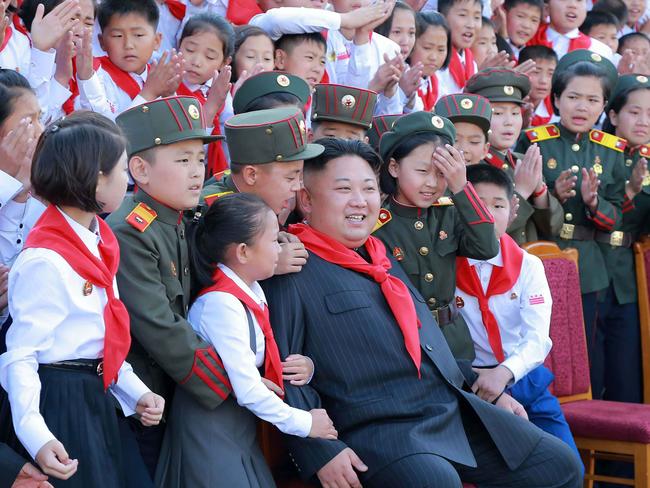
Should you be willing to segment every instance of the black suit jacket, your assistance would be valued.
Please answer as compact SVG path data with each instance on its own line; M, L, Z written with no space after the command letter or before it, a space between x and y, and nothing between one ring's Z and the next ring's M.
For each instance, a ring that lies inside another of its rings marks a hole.
M309 386L296 387L285 381L286 400L290 405L303 409L326 408L340 434L337 441L288 437L290 453L303 478L309 478L346 447L351 447L369 467L368 476L394 461L408 455L429 452L468 466L477 466L465 433L463 422L478 422L484 426L509 467L514 469L529 455L541 438L542 433L526 421L481 400L468 389L476 377L470 365L454 359L438 326L420 294L390 255L392 266L390 273L407 284L421 322L420 339L422 350L421 379L405 348L402 333L381 292L379 285L367 276L332 264L311 253L307 263L299 273L274 277L262 284L269 303L272 326L282 357L295 353L308 355L315 363L315 374Z
M4 443L0 443L0 488L10 488L15 481L22 467L27 461L16 453Z

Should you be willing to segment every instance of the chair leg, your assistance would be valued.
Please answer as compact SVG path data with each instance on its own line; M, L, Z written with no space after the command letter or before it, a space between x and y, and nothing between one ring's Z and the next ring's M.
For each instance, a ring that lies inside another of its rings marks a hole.
M634 471L635 475L634 480L635 481L634 488L650 488L650 445L644 444L636 447L634 454Z
M595 451L591 450L580 450L581 457L585 468L585 475L594 475L595 471ZM593 479L590 479L586 476L583 484L584 488L594 488L594 483Z

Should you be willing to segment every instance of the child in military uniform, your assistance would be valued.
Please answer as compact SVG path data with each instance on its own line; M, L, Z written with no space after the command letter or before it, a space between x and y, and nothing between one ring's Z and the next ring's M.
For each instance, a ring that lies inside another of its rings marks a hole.
M516 194L519 200L517 215L508 228L508 233L520 244L538 239L539 235L548 236L561 225L561 209L556 199L549 195L542 173L542 159L538 148L533 144L524 155L510 151L517 141L523 125L522 108L525 98L530 90L530 82L527 75L505 68L488 68L474 75L467 83L465 91L483 96L489 100L492 106L491 131L489 135L490 149L485 161L489 164L506 171L515 183Z
M368 141L366 134L367 130L371 127L371 123L377 101L377 94L370 90L348 86L329 84L317 84L314 91L311 118L311 139L315 140L325 137L335 137L352 140Z
M310 97L310 88L306 81L299 77L291 74L279 71L266 71L247 78L235 93L233 100L234 115L253 111L284 107L295 107L305 113Z
M601 397L603 388L602 353L596 349L595 332L597 292L608 288L610 281L602 249L595 240L610 239L610 234L620 224L625 182L623 153L626 142L618 137L592 129L601 115L617 77L616 67L598 54L585 50L576 50L561 59L553 79L552 93L556 112L560 118L559 124L542 126L526 130L517 147L524 151L533 144L539 145L544 161L544 175L551 191L561 203L564 211L564 225L553 237L561 248L573 247L579 250L579 267L584 316L589 350L593 397Z
M456 255L485 259L493 257L498 251L498 243L495 237L493 219L465 178L465 162L461 154L452 146L455 141L455 128L449 120L427 112L414 112L397 120L392 129L383 135L380 142L380 153L384 162L380 172L380 183L382 191L390 196L381 212L374 235L383 241L402 266L424 298L442 330L455 357L474 360L474 347L466 324L457 311L454 299ZM448 187L452 196L444 196Z
M366 134L368 144L372 146L374 150L378 152L380 139L383 134L391 129L394 122L402 116L402 114L390 114L386 115L382 115L374 116L372 119L371 125Z
M204 176L204 145L223 137L209 135L202 123L203 119L199 102L194 97L173 97L138 106L121 113L116 120L128 139L129 171L138 188L107 220L117 237L121 250L121 261L117 276L123 300L131 318L132 347L128 357L136 372L148 386L170 400L177 383L206 408L214 408L229 396L230 384L214 348L197 336L186 318L190 297L190 270L183 212L197 206ZM138 432L140 448L153 477L163 434L163 424L146 432Z

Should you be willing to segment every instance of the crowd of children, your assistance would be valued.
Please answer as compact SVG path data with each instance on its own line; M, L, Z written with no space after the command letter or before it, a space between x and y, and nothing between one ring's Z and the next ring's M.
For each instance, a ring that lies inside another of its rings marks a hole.
M494 404L506 391L525 407L530 421L576 448L558 402L548 390L554 376L543 364L552 346L549 334L552 299L541 262L519 246L544 239L577 251L593 398L643 402L639 312L632 244L650 231L650 3L646 0L193 0L0 0L0 486L143 487L275 486L257 441L257 419L266 420L288 435L335 440L339 434L326 409L300 410L283 403L283 384L306 385L319 376L318 367L307 355L280 356L261 282L277 274L299 273L311 254L286 226L306 220L303 162L321 155L329 138L356 140L382 162L377 177L384 200L373 232L420 293L457 359L470 361L479 374L472 390Z

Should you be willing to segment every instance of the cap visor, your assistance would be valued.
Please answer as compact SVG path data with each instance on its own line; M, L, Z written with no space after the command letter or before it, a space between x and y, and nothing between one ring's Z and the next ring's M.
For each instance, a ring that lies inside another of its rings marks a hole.
M220 140L224 140L226 136L220 135L208 135L203 131L187 131L179 133L175 136L166 141L165 144L171 144L187 140L201 139L204 144L209 144Z
M317 144L306 144L304 150L296 154L283 158L283 161L290 161L305 160L313 158L318 156L324 152L324 146Z

